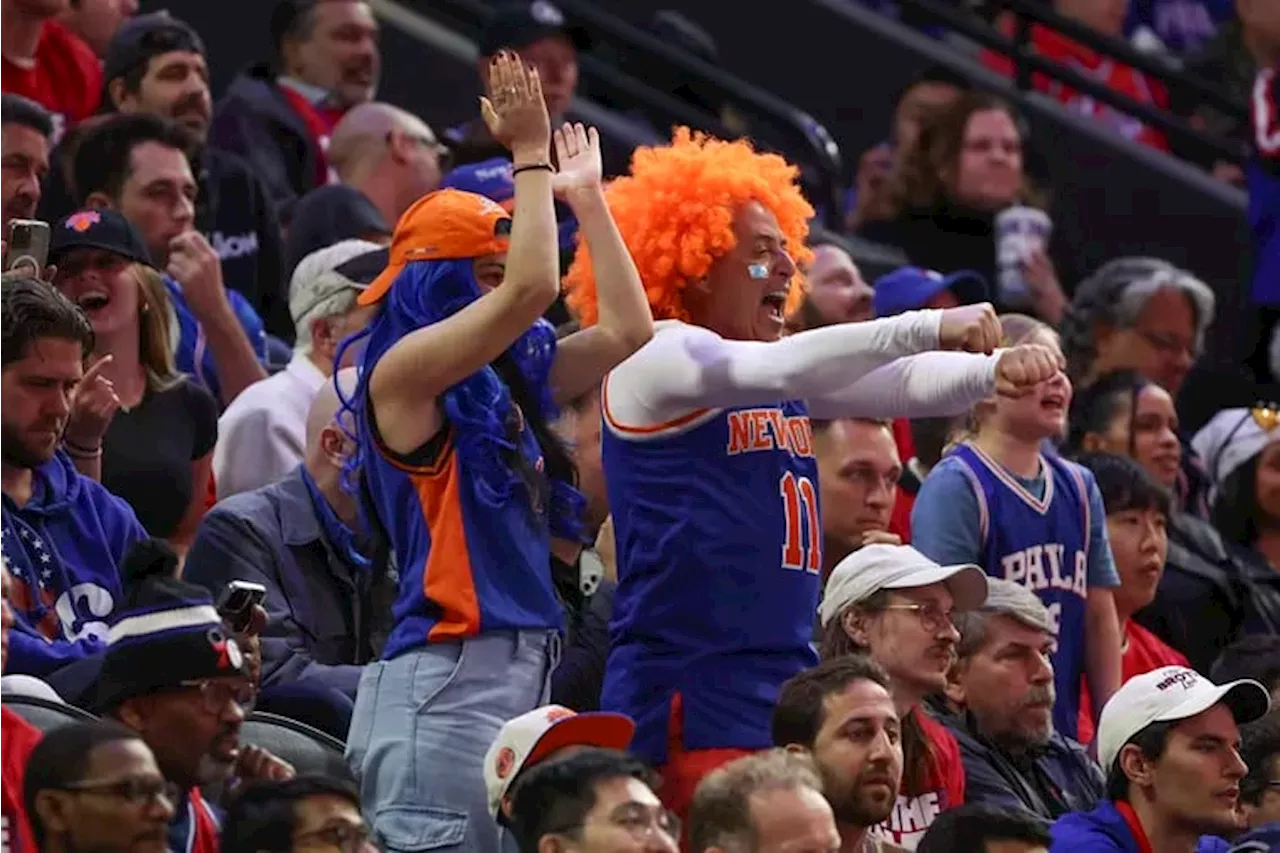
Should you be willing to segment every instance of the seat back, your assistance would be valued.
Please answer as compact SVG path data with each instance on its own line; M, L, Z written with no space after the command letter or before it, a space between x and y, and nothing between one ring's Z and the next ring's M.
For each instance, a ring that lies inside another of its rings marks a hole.
M47 733L55 729L66 725L83 722L93 722L99 720L94 715L78 707L37 697L17 694L10 694L3 697L3 705L20 716L43 733Z
M240 742L260 747L293 765L299 774L320 774L349 781L355 781L344 759L344 744L329 734L292 719L264 712L254 712L242 724Z

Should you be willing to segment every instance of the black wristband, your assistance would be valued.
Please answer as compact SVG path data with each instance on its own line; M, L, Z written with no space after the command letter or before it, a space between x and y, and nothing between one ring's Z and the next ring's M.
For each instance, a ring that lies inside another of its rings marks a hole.
M531 164L515 167L512 171L513 178L523 172L536 171L544 170L548 172L554 172L553 168L548 164L542 163L537 164Z

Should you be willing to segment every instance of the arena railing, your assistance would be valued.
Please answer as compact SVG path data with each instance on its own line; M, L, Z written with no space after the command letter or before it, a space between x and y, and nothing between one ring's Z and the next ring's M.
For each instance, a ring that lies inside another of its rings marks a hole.
M1022 92L1033 89L1033 75L1042 74L1165 133L1173 147L1193 160L1243 163L1248 153L1240 144L1202 132L1178 116L1154 106L1135 101L1085 73L1050 60L1036 53L1030 44L1033 25L1040 24L1121 63L1148 74L1167 87L1189 93L1229 115L1247 119L1247 109L1208 81L1147 55L1126 44L1094 32L1087 27L1026 0L994 0L995 7L1008 9L1015 16L1012 39L948 0L899 0L905 7L982 46L1010 58L1015 68L1014 83Z
M668 44L661 39L601 9L593 3L576 0L556 0L571 25L583 29L593 42L606 45L619 55L669 67L685 81L749 115L753 140L801 165L809 188L830 227L840 228L843 215L844 169L839 148L824 126L809 115L768 92ZM636 106L652 115L661 115L669 124L684 124L727 139L736 136L719 118L653 86L589 51L579 56L580 71L590 93ZM478 32L491 12L490 4L481 0L432 0L418 4L425 14L442 15L463 28Z

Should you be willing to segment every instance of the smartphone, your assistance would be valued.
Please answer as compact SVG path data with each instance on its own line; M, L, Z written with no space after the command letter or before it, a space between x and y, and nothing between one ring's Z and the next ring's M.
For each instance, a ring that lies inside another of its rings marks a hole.
M239 580L229 582L220 595L217 606L218 612L229 624L234 631L243 631L249 627L254 606L260 605L265 601L266 589L262 584Z
M47 264L50 241L50 227L46 222L35 220L15 219L10 221L7 243L6 271L16 270L23 266L28 266L32 275L38 276L42 274Z

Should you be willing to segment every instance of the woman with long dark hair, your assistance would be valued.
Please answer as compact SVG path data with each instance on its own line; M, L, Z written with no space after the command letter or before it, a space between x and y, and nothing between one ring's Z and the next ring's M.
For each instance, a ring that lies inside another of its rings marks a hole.
M390 265L359 298L380 310L365 332L343 346L361 345L359 384L346 404L354 415L356 448L349 462L350 483L358 486L369 528L388 540L401 576L384 657L363 672L348 742L348 759L362 782L362 803L377 835L390 849L415 849L428 839L440 849L496 853L500 844L486 792L485 775L511 773L514 755L499 755L485 768L485 754L503 723L546 702L564 620L550 572L550 536L583 541L582 504L570 456L551 430L557 404L580 396L652 336L652 320L636 269L604 203L598 138L594 129L566 125L554 134L558 169L551 167L549 122L537 73L511 53L495 57L482 113L491 133L512 151L516 216L484 197L449 189L426 195L403 214L392 241ZM541 318L558 293L558 248L552 191L570 205L595 264L606 269L598 297L600 323L557 342L554 329Z

